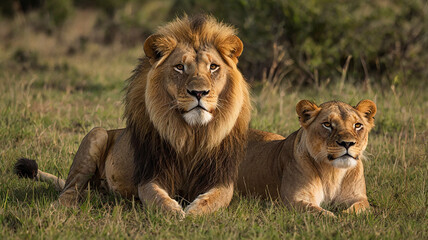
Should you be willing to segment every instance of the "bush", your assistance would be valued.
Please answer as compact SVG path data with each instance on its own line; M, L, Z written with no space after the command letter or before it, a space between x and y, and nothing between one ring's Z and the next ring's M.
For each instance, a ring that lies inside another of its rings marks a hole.
M0 2L0 11L7 15L11 12L35 8L41 5L55 26L61 25L67 18L75 7L90 7L100 9L106 13L102 26L106 26L106 33L127 36L131 39L142 38L163 22L185 13L190 15L206 12L239 28L239 35L245 44L244 53L240 60L240 67L248 78L275 81L286 79L292 83L303 84L315 83L320 85L330 79L354 79L365 83L374 82L389 86L399 79L400 84L414 83L428 77L428 69L425 65L428 60L428 10L425 0L369 0L353 1L331 0L290 1L280 0L165 0L159 1L137 0L98 0L94 1L72 0L22 0L18 1L6 0ZM112 36L113 41L118 37Z
M12 17L14 16L16 12L20 11L22 12L26 12L33 9L38 9L42 4L43 0L3 0L1 1L0 2L0 12L4 15L8 17Z
M47 0L45 1L44 10L44 14L49 17L51 23L52 23L56 26L62 26L72 13L74 9L74 8L72 0Z
M424 0L399 1L395 0L369 0L344 2L339 0L290 1L276 0L239 0L234 1L206 0L198 1L188 0L176 2L172 10L180 9L185 12L196 13L203 9L222 19L238 27L245 46L245 53L241 60L241 66L248 75L258 78L273 65L277 69L270 69L265 76L273 80L275 74L285 74L288 79L296 82L316 82L330 78L339 78L348 56L352 57L349 64L348 74L354 79L368 80L372 78L388 84L398 75L408 80L428 77L428 72L424 66L428 59L426 52L428 48L427 21L428 9Z

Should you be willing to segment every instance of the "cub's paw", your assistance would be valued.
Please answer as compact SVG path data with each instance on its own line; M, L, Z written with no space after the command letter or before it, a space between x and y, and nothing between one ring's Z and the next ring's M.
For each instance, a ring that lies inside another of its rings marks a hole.
M335 218L337 218L337 216L333 213L327 210L323 210L322 212L321 210L321 215L324 216Z
M342 213L351 214L360 214L366 211L369 211L370 209L370 205L368 203L362 202L357 202L352 205L347 209L343 210Z

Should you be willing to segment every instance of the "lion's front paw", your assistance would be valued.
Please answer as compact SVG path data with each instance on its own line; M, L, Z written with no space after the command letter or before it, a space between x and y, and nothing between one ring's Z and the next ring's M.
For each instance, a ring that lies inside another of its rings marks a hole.
M205 198L207 197L201 196L196 199L189 205L186 207L184 211L185 211L186 215L193 216L202 215L211 212L209 207L208 204L208 199Z
M59 206L70 207L74 208L78 206L79 200L79 195L74 192L63 192L59 197L57 201L52 204L54 206Z
M172 213L172 214L180 219L184 219L186 215L185 211L182 211L184 210L180 207L181 208L176 208L171 210L170 213Z
M169 214L171 214L179 218L179 219L183 219L185 216L186 215L181 206L177 201L173 200L162 206L162 209L168 213Z

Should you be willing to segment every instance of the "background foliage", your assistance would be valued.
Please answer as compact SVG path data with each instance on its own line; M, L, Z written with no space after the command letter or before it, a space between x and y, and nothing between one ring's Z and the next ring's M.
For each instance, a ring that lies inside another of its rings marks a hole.
M104 13L99 18L97 29L103 29L103 41L108 44L118 39L126 44L134 45L142 43L147 35L153 32L155 27L181 14L211 13L218 18L237 27L245 44L245 53L242 58L240 66L247 78L259 80L264 78L273 81L281 81L285 79L293 83L302 84L314 83L319 85L332 79L347 78L366 84L371 81L388 86L392 84L407 84L418 79L427 79L428 73L426 66L428 59L428 8L426 0L368 0L354 1L332 0L289 1L281 0L163 0L159 1L137 0L97 0L93 1L73 0L5 0L0 3L0 8L4 16L11 16L40 8L45 20L43 25L52 28L63 26L75 9L84 8L98 9Z

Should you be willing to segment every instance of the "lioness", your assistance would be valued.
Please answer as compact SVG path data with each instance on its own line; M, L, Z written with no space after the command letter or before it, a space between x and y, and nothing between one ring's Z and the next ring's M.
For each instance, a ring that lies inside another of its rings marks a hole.
M59 203L65 205L75 205L89 182L127 197L138 196L144 203L156 205L170 213L176 214L180 216L206 214L228 205L232 197L239 164L245 153L244 153L251 108L247 83L237 68L238 57L242 54L243 44L232 27L216 21L213 17L201 16L190 18L186 16L162 27L145 41L144 48L145 56L135 70L133 76L129 79L125 99L125 116L127 125L125 129L108 130L96 128L89 132L83 140L76 154L66 181L58 179L54 176L38 170L35 164L32 169L27 169L33 162L23 159L16 164L17 172L22 176L26 172L40 180L52 181L61 191ZM184 209L174 198L178 196L192 203Z
M250 130L247 154L245 160L241 163L238 178L238 189L245 194L253 194L280 200L288 206L322 213L334 216L333 213L320 207L321 203L340 205L347 207L346 212L361 212L369 207L363 171L362 155L367 145L368 134L374 125L374 117L376 113L376 106L371 100L363 100L354 107L342 102L334 101L324 103L319 106L307 100L301 100L296 107L296 111L299 117L301 128L286 138L276 134L255 130Z

